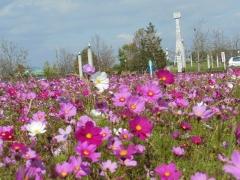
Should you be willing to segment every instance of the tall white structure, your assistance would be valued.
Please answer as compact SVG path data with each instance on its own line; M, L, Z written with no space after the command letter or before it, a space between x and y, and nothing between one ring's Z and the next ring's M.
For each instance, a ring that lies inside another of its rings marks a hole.
M78 63L79 73L79 77L82 78L83 76L82 62L81 52L79 52L78 57Z
M93 58L91 48L91 46L89 42L88 49L88 65L89 63L92 67L93 65Z
M178 72L182 72L184 67L185 69L186 67L185 50L185 48L184 50L183 40L181 36L180 23L181 13L179 12L175 12L173 15L174 20L175 18L176 26L176 44L175 59L176 63L177 61Z

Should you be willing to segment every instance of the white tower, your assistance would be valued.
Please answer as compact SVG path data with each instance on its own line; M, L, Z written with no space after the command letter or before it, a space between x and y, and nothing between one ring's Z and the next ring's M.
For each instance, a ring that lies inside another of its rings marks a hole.
M82 59L81 52L79 52L78 57L78 61L79 75L81 79L83 76L82 63Z
M181 14L180 12L175 12L173 15L174 20L175 18L176 26L176 42L175 61L177 61L178 72L182 72L184 67L185 68L186 68L185 51L183 43L183 40L181 36L180 26L180 22Z
M92 55L91 46L89 42L88 49L88 64L92 66L93 66L93 59Z

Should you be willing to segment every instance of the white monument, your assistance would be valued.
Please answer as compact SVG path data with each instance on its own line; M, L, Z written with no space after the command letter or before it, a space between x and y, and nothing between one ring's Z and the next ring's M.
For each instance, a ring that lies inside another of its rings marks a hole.
M211 56L207 55L207 66L209 70L211 68L210 63L210 57Z
M217 64L217 69L219 66L219 61L218 54L216 58Z
M221 52L221 58L224 65L224 70L226 70L226 61L225 52Z
M93 59L92 55L91 46L89 42L88 49L88 64L92 66L93 66Z
M175 12L173 15L174 20L175 18L176 26L176 44L175 59L177 62L178 72L182 72L184 67L185 68L186 68L185 51L183 43L183 40L181 36L180 23L181 13L179 12Z
M82 78L83 76L82 62L82 59L81 54L79 51L78 58L78 63L79 73L79 77Z

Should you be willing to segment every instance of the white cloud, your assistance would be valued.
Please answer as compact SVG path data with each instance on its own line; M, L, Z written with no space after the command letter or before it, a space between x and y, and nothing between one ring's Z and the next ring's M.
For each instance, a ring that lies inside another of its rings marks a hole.
M67 0L14 0L10 3L9 3L1 8L0 9L0 17L10 16L15 15L24 14L26 13L26 9L29 8L32 10L37 11L45 11L49 12L60 13L64 14L69 13L75 11L79 9L80 5L79 1Z

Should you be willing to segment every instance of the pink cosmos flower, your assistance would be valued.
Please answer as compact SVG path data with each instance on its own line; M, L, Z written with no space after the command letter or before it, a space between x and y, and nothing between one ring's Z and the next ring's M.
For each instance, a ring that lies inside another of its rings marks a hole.
M67 140L69 134L71 133L72 129L70 125L66 127L66 130L65 130L61 128L59 128L58 132L59 130L59 135L58 135L53 138L57 140L57 142L62 142Z
M116 171L117 167L118 167L116 162L112 162L111 160L107 160L107 161L102 162L101 166L103 170L103 171L107 171L108 170L112 173L114 173Z
M123 146L121 146L117 149L114 151L114 154L121 159L125 160L126 159L132 159L134 154L137 152L135 146L136 145L130 144L127 148Z
M155 172L160 176L161 180L179 180L181 176L181 172L180 171L176 169L176 167L174 163L169 163L171 164L163 164L159 166L158 165L155 169Z
M79 120L78 122L77 120L77 129L86 125L87 122L91 121L94 125L95 127L96 124L94 120L88 116L86 115L84 115L80 117Z
M161 96L162 98L162 94L160 88L156 83L150 82L146 84L141 87L141 93L146 101L147 102L156 102Z
M101 153L97 153L95 152L97 147L95 146L97 145L92 144L88 144L88 142L84 141L86 142L80 143L79 143L75 149L75 150L77 153L78 154L82 157L85 157L89 159L93 162L97 162L99 159L101 155Z
M194 115L202 119L207 119L213 116L214 114L212 110L211 109L207 110L207 106L201 103L199 103L199 104L195 106L192 108L193 112Z
M46 116L45 112L39 111L35 113L34 113L32 117L33 120L36 121L45 121L46 120L45 117Z
M240 179L240 152L235 150L232 154L231 156L231 160L226 163L223 168L223 170L227 173L231 174L233 176L237 179Z
M63 162L62 164L57 164L55 168L56 171L60 177L64 178L68 175L72 173L73 169L71 164L67 162Z
M130 121L129 120L129 125L131 130L134 135L138 136L141 140L145 140L146 138L150 137L153 127L152 123L147 119L148 118L138 116L134 119Z
M170 71L162 69L161 69L157 71L156 74L159 80L163 82L165 84L173 84L174 82L174 76Z
M173 154L177 156L182 156L186 153L185 152L184 148L178 147L173 147L172 150Z
M142 112L144 110L145 106L145 101L141 98L137 96L131 96L128 100L127 104L128 108L130 111L138 114Z
M112 132L109 127L106 127L102 128L102 129L100 133L102 135L103 139L103 140L107 140L111 137L112 133Z
M76 178L80 178L89 174L90 172L89 164L87 162L83 162L81 158L82 157L71 156L69 159L69 163L70 163L74 173L76 177Z
M128 141L132 139L133 135L134 134L132 134L126 129L124 129L120 132L119 137L123 140L128 140Z
M211 177L210 179L207 174L199 172L196 172L195 174L191 176L191 180L215 180L215 178Z
M128 99L131 95L131 93L130 93L126 91L127 92L123 91L125 92L115 93L113 99L112 97L113 103L114 105L118 107L121 107L126 105Z
M95 67L94 67L89 64L85 64L83 67L83 72L89 75L92 75L95 71Z
M62 103L60 104L61 108L59 114L65 118L66 119L67 119L76 115L77 111L76 107L74 106L70 103Z
M78 141L82 142L82 143L86 141L90 144L95 144L93 145L99 146L102 142L103 137L102 136L100 133L101 133L101 128L95 127L93 123L94 122L88 121L85 125L85 126L80 128L76 131L75 136Z

